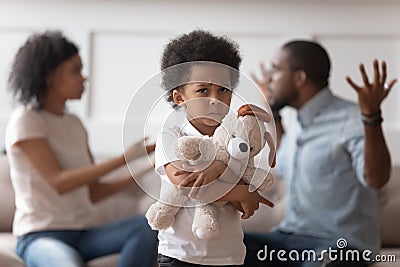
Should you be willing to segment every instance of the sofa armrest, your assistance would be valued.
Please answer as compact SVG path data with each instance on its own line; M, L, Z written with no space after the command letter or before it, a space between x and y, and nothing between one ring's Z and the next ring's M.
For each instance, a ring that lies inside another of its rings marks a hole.
M14 236L10 233L1 232L0 235L0 266L15 267L23 267L25 266L22 261L16 254L15 250L17 241L15 236Z
M5 154L0 154L0 213L0 232L11 232L14 213L15 213L15 197L10 177L10 173L9 166L7 158ZM6 266L5 264L0 266Z

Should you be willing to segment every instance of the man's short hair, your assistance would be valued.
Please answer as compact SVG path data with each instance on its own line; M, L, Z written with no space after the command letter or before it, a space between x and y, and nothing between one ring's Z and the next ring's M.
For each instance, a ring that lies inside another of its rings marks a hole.
M312 41L300 40L294 40L296 41L291 41L283 45L282 49L288 51L288 62L292 70L302 70L306 73L308 78L317 86L321 89L322 88L328 85L328 81L330 73L330 60L327 52L321 45L317 43Z

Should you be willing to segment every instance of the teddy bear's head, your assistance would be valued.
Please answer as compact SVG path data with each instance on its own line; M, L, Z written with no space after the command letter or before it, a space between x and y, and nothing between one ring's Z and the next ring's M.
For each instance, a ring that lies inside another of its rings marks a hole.
M257 107L248 105L244 105L238 110L238 115L231 113L227 114L220 125L215 131L212 137L204 136L200 137L188 136L179 137L176 144L176 154L181 160L189 161L191 165L204 165L204 163L210 163L216 160L222 161L235 170L234 173L240 176L241 172L245 170L247 163L263 149L267 142L270 148L270 165L274 156L273 143L270 145L271 136L267 130L264 121L268 121L269 116L266 112L259 108L262 112L256 111Z
M263 122L259 121L256 117L251 115L246 116L238 118L239 122L243 127L238 127L239 136L245 136L244 140L246 140L249 147L249 157L252 158L260 152L263 148L265 146L266 140L265 138L266 128Z
M216 129L213 138L218 141L218 143L225 147L230 156L235 159L239 159L252 158L260 152L265 145L266 141L265 137L266 129L265 125L254 116L250 115L235 117L237 116L230 115L225 118L221 126Z

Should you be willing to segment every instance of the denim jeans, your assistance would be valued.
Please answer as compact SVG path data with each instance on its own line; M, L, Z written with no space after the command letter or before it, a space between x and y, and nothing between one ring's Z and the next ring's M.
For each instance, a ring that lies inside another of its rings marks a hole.
M306 260L302 261L302 251L309 250L315 251L317 260L322 255L327 256L327 254L321 254L322 251L330 248L337 249L335 243L322 238L318 238L305 235L300 235L278 231L277 231L266 234L258 233L245 233L244 240L246 247L245 267L272 266L292 266L296 267L299 266L306 267L327 266L331 267L338 266L350 266L355 267L357 266L364 267L369 265L362 261L331 261L326 256L322 261ZM298 254L299 256L299 260L292 261L289 256L292 251L298 251L291 255L294 260ZM278 256L278 251L283 250L286 254ZM346 247L345 251L352 249Z
M159 254L158 257L158 266L161 267L217 267L215 266L205 265L201 265L190 263L184 262L171 257L166 256ZM223 266L219 265L218 267L243 267L243 265L227 265Z
M19 237L16 250L18 255L23 259L27 267L83 267L87 261L107 255L116 253L120 253L119 267L153 267L156 261L157 251L157 232L150 229L144 216L136 216L119 220L106 225L94 228L81 230L54 230L34 232Z

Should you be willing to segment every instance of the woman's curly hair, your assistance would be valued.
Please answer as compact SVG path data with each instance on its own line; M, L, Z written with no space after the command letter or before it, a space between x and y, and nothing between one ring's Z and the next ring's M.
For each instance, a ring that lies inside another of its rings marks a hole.
M231 70L231 81L234 88L239 80L239 73L238 71L242 60L239 51L239 45L225 36L216 36L207 31L201 30L194 30L192 32L178 36L172 40L165 46L161 59L161 70L165 70L173 66L184 63L198 61L205 61L223 64L229 66L237 71ZM176 89L176 85L181 83L177 79L184 80L190 69L182 68L177 68L178 73L174 73L174 71L163 71L162 76L162 87L167 90L166 99L174 108L178 106L173 102L173 90Z
M48 74L55 70L60 64L78 53L78 49L76 45L69 40L59 31L47 31L43 33L36 33L30 36L24 44L19 49L14 59L11 72L8 81L9 88L12 92L15 99L20 103L24 105L29 105L38 110L42 108L44 103L44 99L48 90L46 81Z

